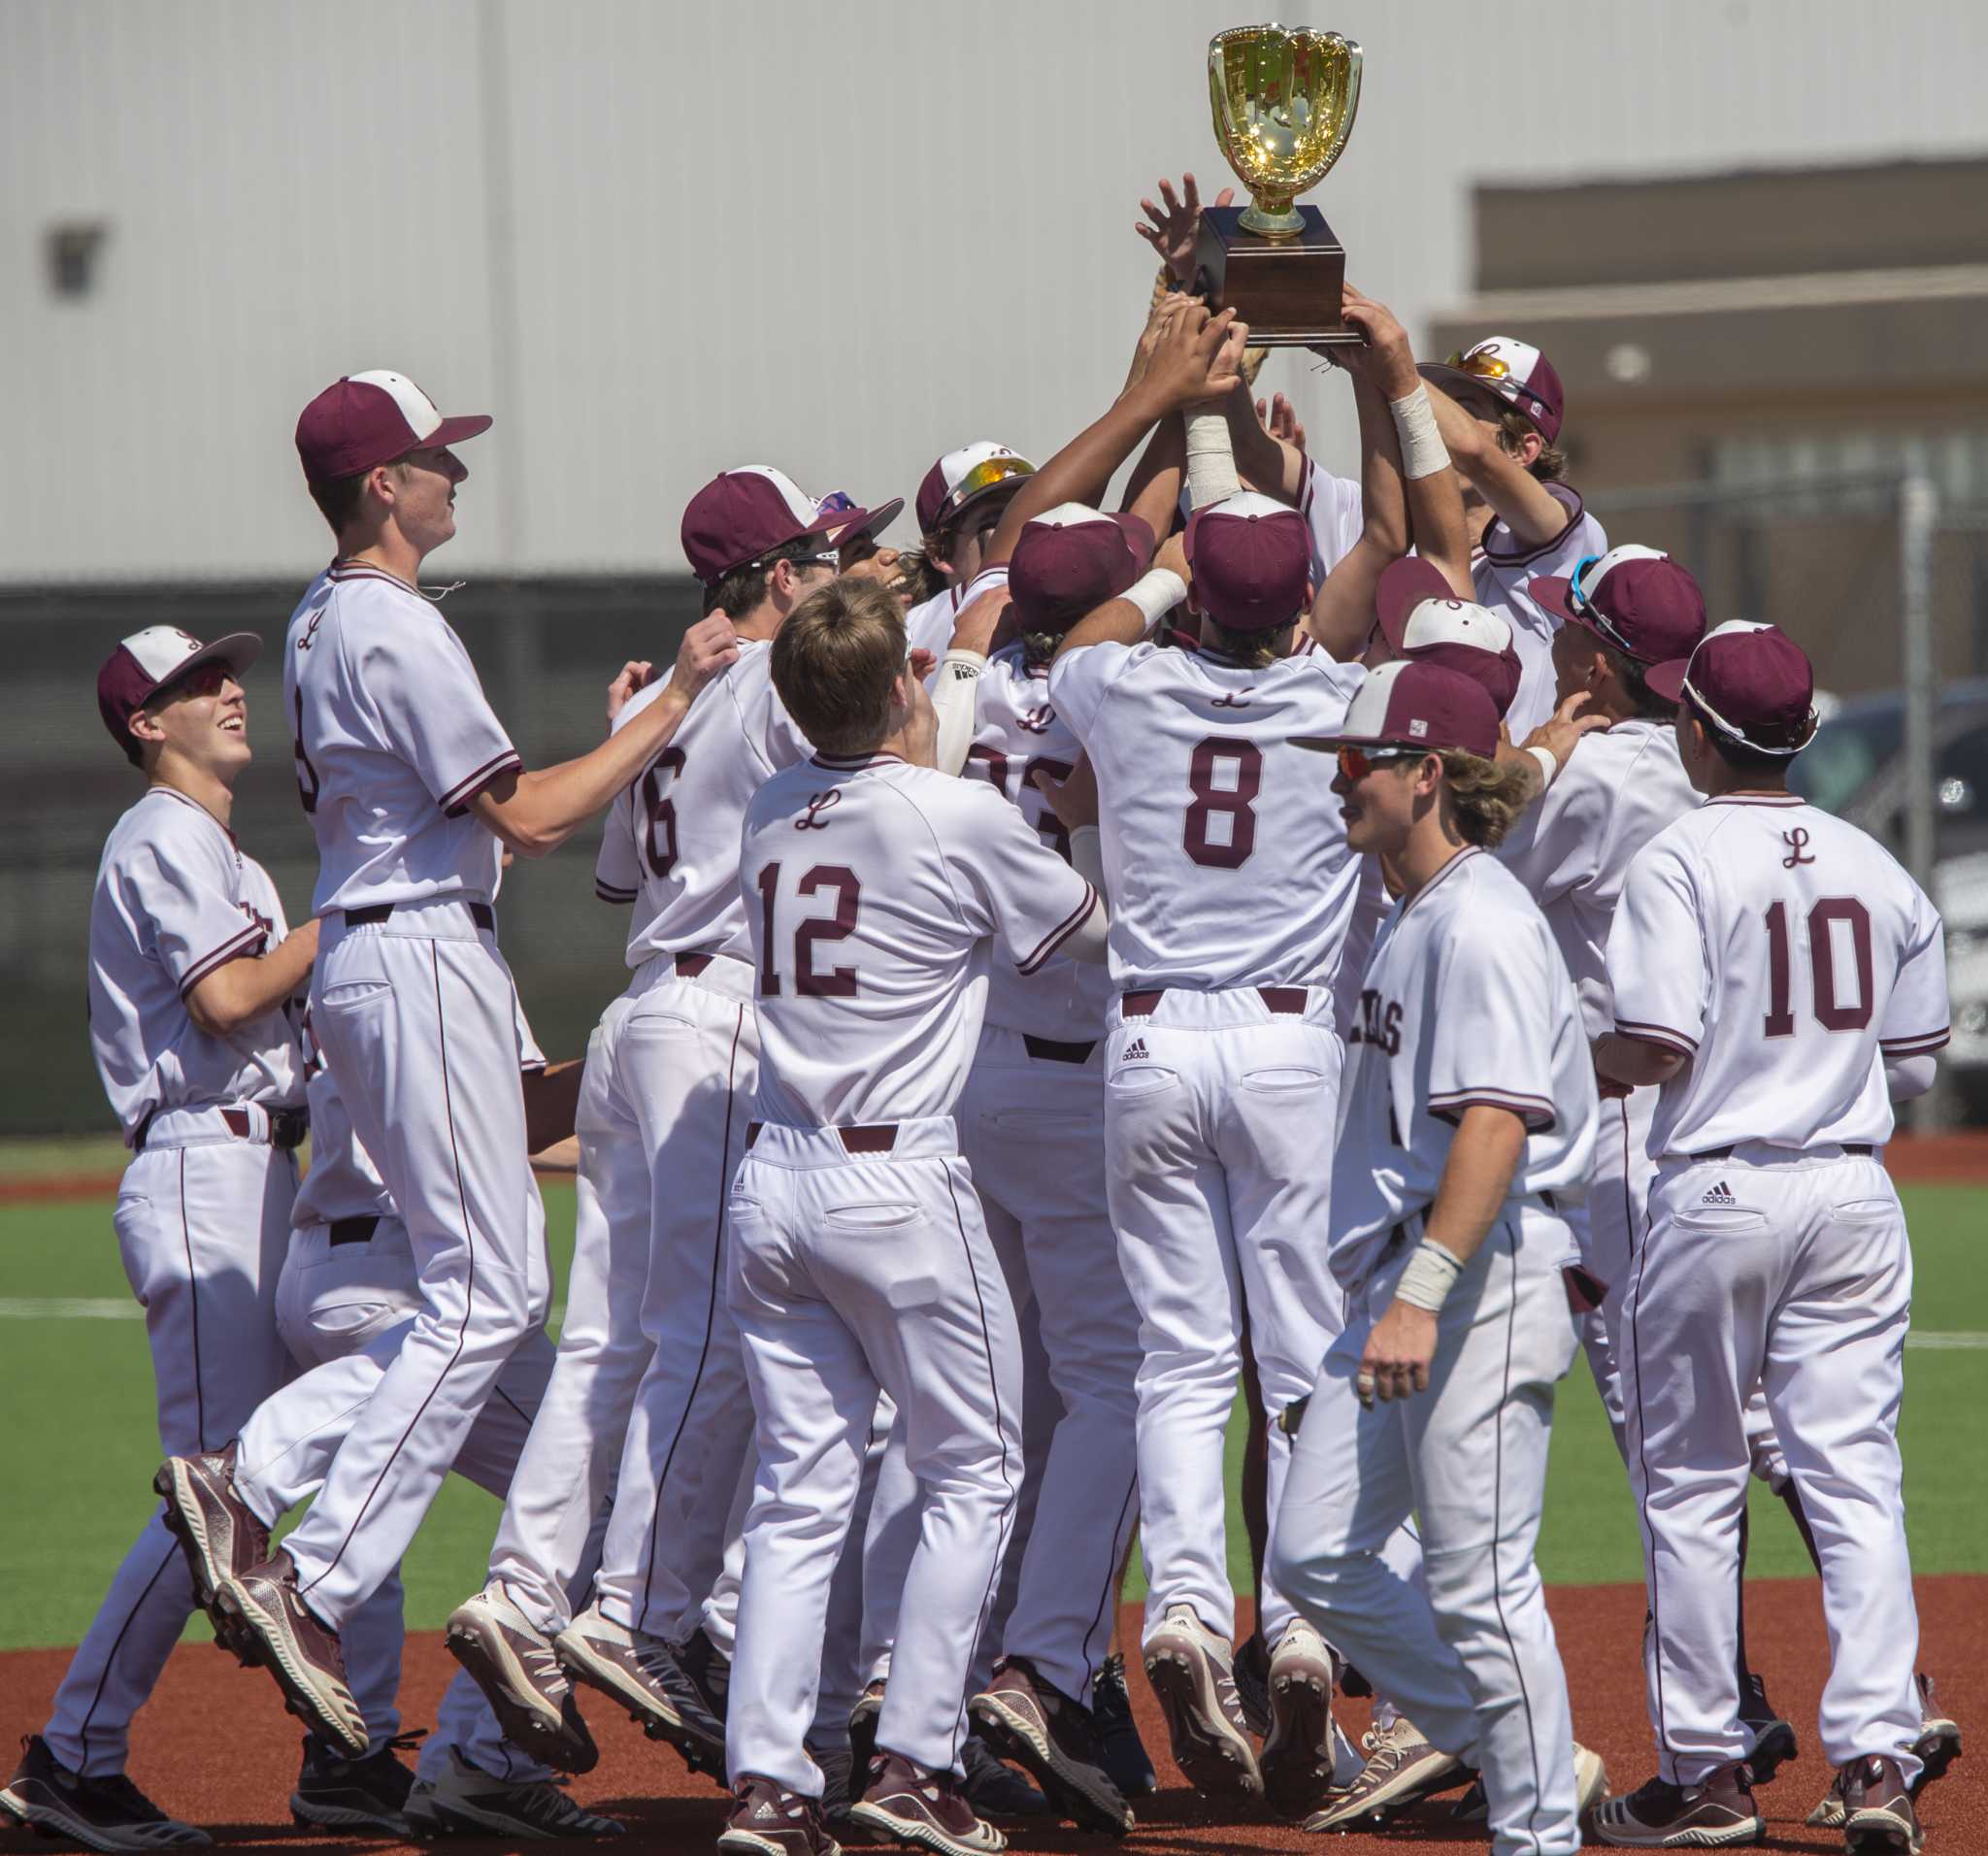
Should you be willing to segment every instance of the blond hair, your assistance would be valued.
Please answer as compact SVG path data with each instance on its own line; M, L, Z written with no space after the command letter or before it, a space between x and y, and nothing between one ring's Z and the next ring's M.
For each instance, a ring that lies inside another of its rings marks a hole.
M1523 812L1532 790L1532 775L1526 766L1482 758L1455 748L1441 751L1444 782L1459 836L1474 846L1487 849L1497 847Z
M1204 613L1202 617L1201 643L1204 647L1233 658L1240 667L1257 669L1266 667L1288 654L1297 618L1274 629L1233 630Z
M1527 469L1537 481L1548 482L1565 481L1568 465L1566 451L1545 439L1543 433L1523 414L1508 407L1499 414L1502 448L1514 457L1519 455L1528 437L1540 437L1541 448Z
M898 599L883 583L866 577L841 577L803 599L780 627L772 644L771 674L777 692L801 732L821 752L849 753L871 747L889 731L893 682L906 666L908 641Z

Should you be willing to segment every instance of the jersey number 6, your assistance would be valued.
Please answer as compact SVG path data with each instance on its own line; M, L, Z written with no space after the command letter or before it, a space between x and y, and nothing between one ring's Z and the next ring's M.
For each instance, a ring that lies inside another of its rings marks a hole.
M1188 786L1193 799L1186 811L1183 843L1188 857L1198 865L1228 869L1241 867L1253 852L1256 820L1251 807L1260 790L1263 763L1262 751L1246 739L1212 737L1204 739L1193 750ZM1217 784L1216 770L1223 760L1234 763L1234 784ZM1217 817L1227 818L1225 840L1218 842L1211 834L1211 821Z
M679 856L675 801L665 795L665 783L684 767L686 757L681 749L671 747L659 754L643 778L640 787L641 812L636 823L647 865L656 878L668 878Z
M833 917L804 919L795 928L793 953L796 996L840 998L855 996L859 987L854 967L836 967L824 972L816 966L815 944L845 940L854 933L859 915L861 896L859 878L846 867L819 865L811 868L798 882L797 894L806 898L826 890L835 892L835 908ZM761 901L761 968L758 990L761 997L779 997L782 988L775 954L775 908L781 863L776 861L763 867L756 879Z

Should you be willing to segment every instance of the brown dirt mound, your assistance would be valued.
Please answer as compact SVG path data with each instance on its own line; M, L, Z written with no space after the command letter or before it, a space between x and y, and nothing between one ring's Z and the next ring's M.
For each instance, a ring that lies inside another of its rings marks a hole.
M265 1674L242 1670L207 1644L183 1644L172 1659L154 1702L137 1723L132 1774L168 1810L209 1827L221 1844L381 1856L399 1847L386 1840L293 1829L285 1802L297 1770L298 1736ZM1604 1754L1616 1789L1633 1789L1654 1771L1640 1660L1643 1596L1639 1586L1558 1587L1548 1595L1570 1674L1577 1735ZM1841 1836L1806 1830L1801 1822L1832 1776L1815 1744L1814 1721L1828 1653L1816 1582L1758 1581L1749 1587L1749 1638L1778 1707L1797 1726L1804 1756L1760 1794L1772 1848L1835 1855ZM631 1833L619 1847L676 1853L710 1850L721 1822L722 1795L589 1696L602 1763L573 1788L584 1804L626 1819ZM1433 1801L1384 1834L1339 1839L1326 1845L1274 1822L1239 1822L1197 1800L1163 1757L1159 1795L1137 1803L1141 1823L1127 1846L1178 1856L1322 1847L1339 1856L1377 1856L1408 1846L1429 1856L1458 1856L1486 1846L1481 1828L1451 1825L1445 1801ZM1923 1664L1939 1679L1941 1704L1973 1735L1988 1732L1988 1576L1966 1574L1918 1581ZM1929 1851L1961 1853L1988 1848L1988 1758L1977 1751L1925 1796ZM5 1731L24 1735L43 1721L68 1653L41 1650L0 1657ZM454 1666L434 1635L409 1641L402 1700L410 1723L428 1719ZM1015 1850L1096 1854L1108 1844L1071 1830L1010 1829ZM1142 1675L1134 1674L1135 1701L1147 1745L1158 1753L1166 1737ZM0 1832L0 1856L19 1856L46 1846L18 1829ZM1365 1704L1354 1704L1349 1732L1365 1725ZM1138 1613L1128 1607L1125 1630L1136 1639Z

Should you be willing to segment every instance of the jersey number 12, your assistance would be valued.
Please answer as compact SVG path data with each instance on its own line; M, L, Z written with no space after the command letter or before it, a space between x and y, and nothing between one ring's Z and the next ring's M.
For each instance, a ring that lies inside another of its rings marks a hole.
M794 991L799 997L853 997L859 990L854 967L819 968L816 956L816 945L846 940L856 931L861 900L860 883L854 873L843 866L816 865L800 878L796 893L803 898L833 891L835 902L833 916L804 919L796 926L793 938ZM761 902L761 965L758 989L760 997L779 997L782 988L775 945L775 911L781 863L775 861L762 868L756 880Z

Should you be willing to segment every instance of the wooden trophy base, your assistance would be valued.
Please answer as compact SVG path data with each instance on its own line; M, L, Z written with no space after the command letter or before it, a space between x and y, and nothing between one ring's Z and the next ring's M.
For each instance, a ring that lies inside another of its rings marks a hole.
M1215 310L1233 308L1248 328L1251 347L1309 347L1361 343L1366 338L1342 318L1344 251L1316 207L1300 205L1304 228L1285 239L1273 239L1242 227L1242 207L1203 208L1193 289Z

